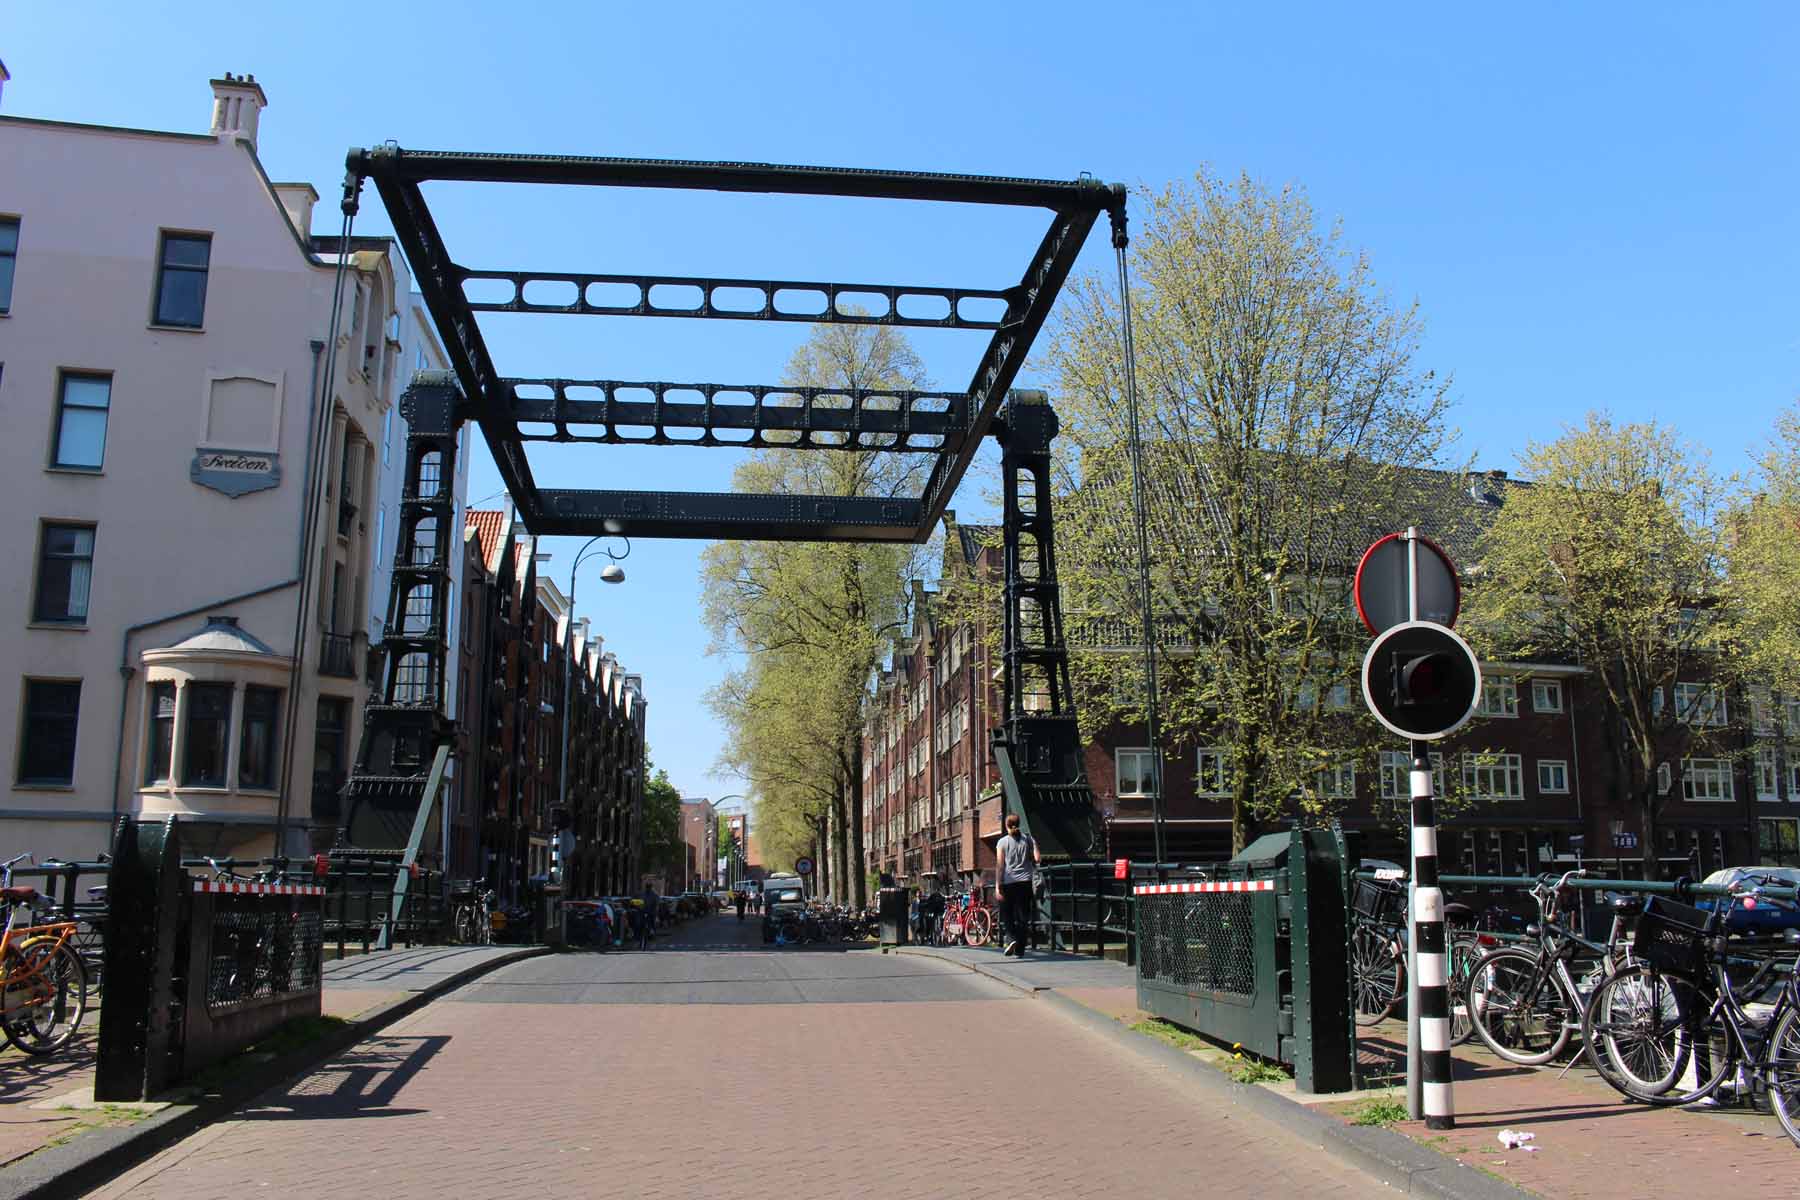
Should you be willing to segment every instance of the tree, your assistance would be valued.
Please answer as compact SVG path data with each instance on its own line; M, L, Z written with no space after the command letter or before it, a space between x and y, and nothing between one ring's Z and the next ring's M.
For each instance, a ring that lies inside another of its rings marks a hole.
M1800 403L1779 417L1770 448L1756 460L1750 486L1731 516L1728 548L1729 588L1734 619L1734 657L1742 666L1744 675L1773 700L1800 698ZM1780 703L1770 704L1769 716L1780 717L1787 709ZM1792 737L1800 732L1783 721L1781 732Z
M809 853L830 885L863 902L861 727L867 680L882 651L881 632L897 623L916 550L908 546L842 543L720 542L706 548L703 567L704 605L715 652L743 654L744 666L731 674L710 699L732 736L725 759L752 781L759 795L764 848L772 863ZM917 493L922 468L916 456L851 449L770 449L753 454L734 474L734 487L742 492L843 496L892 496ZM787 385L840 389L919 390L926 386L922 366L906 339L893 329L876 326L821 325L795 353L785 375Z
M1657 818L1667 797L1682 794L1682 760L1698 735L1720 713L1728 661L1717 653L1729 628L1723 580L1726 523L1721 520L1722 488L1701 452L1655 423L1617 424L1605 413L1594 413L1549 444L1531 444L1519 461L1531 485L1513 488L1485 537L1476 585L1468 591L1468 629L1485 656L1545 658L1584 665L1600 699L1617 800L1641 814L1646 876L1656 877Z
M1314 819L1344 800L1340 766L1373 757L1375 724L1331 710L1348 704L1366 637L1352 625L1348 594L1355 557L1374 535L1423 520L1408 505L1418 467L1438 463L1445 445L1446 382L1415 366L1420 324L1416 306L1395 308L1377 291L1364 256L1346 251L1337 228L1322 232L1304 195L1242 179L1225 183L1202 171L1193 183L1143 195L1130 260L1158 661L1180 660L1159 680L1166 741L1223 748L1236 849L1292 798ZM1059 483L1070 499L1058 511L1059 559L1085 734L1145 719L1141 614L1125 382L1116 281L1097 274L1074 282L1050 350L1065 433L1059 444Z
M649 774L645 785L642 818L642 866L646 875L673 871L685 876L685 854L681 832L681 796L664 769L655 769L653 774ZM647 754L644 767L647 773L653 770Z

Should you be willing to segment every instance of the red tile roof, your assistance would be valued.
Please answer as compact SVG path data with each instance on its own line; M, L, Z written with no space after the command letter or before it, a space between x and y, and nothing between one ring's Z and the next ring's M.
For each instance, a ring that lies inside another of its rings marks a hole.
M468 534L473 534L476 539L482 564L491 571L495 565L494 550L505 524L506 514L499 510L471 510L465 513L465 541Z

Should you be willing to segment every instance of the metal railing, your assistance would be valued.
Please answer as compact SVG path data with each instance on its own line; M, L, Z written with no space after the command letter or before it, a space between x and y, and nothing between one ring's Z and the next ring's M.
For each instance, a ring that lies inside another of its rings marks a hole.
M357 675L354 659L354 636L326 632L321 634L319 672L323 675L339 678L355 679Z

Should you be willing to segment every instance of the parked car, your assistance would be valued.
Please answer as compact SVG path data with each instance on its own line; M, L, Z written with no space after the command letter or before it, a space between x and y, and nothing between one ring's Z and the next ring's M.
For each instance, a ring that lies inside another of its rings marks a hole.
M1728 930L1735 933L1764 934L1800 928L1800 905L1792 900L1764 896L1747 898L1732 906L1726 920ZM1713 872L1702 880L1703 884L1721 886L1754 886L1760 884L1785 888L1800 888L1800 868L1768 866L1728 868ZM1723 897L1703 897L1696 900L1696 907L1711 910Z

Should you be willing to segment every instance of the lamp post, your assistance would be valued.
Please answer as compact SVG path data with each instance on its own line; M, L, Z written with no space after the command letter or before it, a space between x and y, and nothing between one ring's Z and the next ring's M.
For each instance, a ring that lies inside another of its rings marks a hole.
M741 843L737 846L736 855L731 855L728 848L727 876L724 882L728 888L734 888L739 879L732 876L740 873L732 871L734 864L741 866L743 848ZM728 794L713 802L715 813L715 829L718 815L717 809L727 801L736 800L745 800L749 798L744 794Z
M630 541L622 535L602 534L589 539L578 551L571 566L568 599L568 612L565 623L563 671L564 677L561 729L561 746L558 788L558 806L565 820L571 820L568 805L569 744L572 681L574 670L573 657L573 632L575 621L576 580L578 568L587 556L596 550L596 543L617 535L626 544L623 553L615 553L610 547L599 547L598 551L612 560L601 572L602 581L611 584L623 583L626 574L616 563L630 555ZM563 863L558 855L558 882L563 876Z

